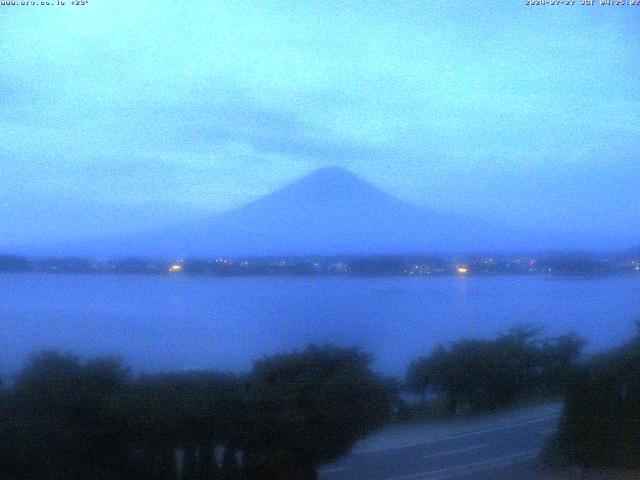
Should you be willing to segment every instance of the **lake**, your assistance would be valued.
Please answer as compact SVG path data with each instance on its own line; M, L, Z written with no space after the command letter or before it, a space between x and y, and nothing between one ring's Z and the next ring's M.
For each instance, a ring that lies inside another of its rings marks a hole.
M587 350L593 351L615 346L629 338L636 330L635 320L640 319L640 275L593 278L569 278L534 276L405 278L271 277L211 277L1 274L0 279L0 372L9 373L20 367L29 353L46 348L61 349L84 355L108 354L121 356L136 370L150 371L210 368L240 372L250 369L254 358L302 347L312 342L361 347L375 356L374 368L389 374L402 375L407 364L416 356L428 353L435 345L466 337L490 338L516 324L533 323L545 326L548 336L574 331L588 340Z

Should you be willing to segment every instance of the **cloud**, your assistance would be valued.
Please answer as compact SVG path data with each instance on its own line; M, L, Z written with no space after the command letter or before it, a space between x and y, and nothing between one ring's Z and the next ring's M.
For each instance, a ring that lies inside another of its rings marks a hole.
M640 94L632 84L640 67L640 54L628 39L640 32L631 15L615 9L593 11L577 8L562 12L511 5L498 9L476 4L438 4L383 2L305 2L283 8L279 2L217 2L192 8L189 4L168 6L148 0L122 2L97 0L84 9L3 9L0 36L0 176L11 181L12 196L0 193L4 210L17 210L28 199L66 199L71 217L76 205L96 203L111 205L116 216L155 205L182 204L199 211L216 211L243 203L323 164L341 164L403 198L442 209L499 217L505 203L513 206L512 218L551 223L549 209L552 199L561 200L567 213L590 211L602 185L586 166L596 163L601 151L615 152L606 175L608 185L625 185L611 190L611 214L626 219L630 210L627 166L638 162ZM578 198L566 202L565 177L581 179ZM519 186L533 184L543 201L537 208ZM6 223L4 227L27 236L38 232L37 227ZM605 210L593 215L594 224L605 222Z

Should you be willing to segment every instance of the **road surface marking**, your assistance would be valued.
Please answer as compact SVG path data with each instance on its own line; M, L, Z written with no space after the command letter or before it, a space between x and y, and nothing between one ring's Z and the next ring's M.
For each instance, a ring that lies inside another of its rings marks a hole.
M352 453L356 454L370 453L391 450L396 450L418 446L448 440L468 437L486 433L508 429L539 422L559 418L560 414L558 412L553 414L547 414L521 421L505 425L501 425L497 426L469 432L463 432L459 433L413 443L388 447L382 447L356 450Z
M490 468L495 468L520 463L532 459L539 453L539 449L532 449L520 453L496 457L486 460L479 461L448 468L432 470L396 477L387 478L383 480L427 480L431 478L436 477L479 466L487 466Z
M320 474L325 474L336 473L346 471L351 469L348 467L334 467L332 468L319 469L318 472Z
M480 444L480 445L459 449L446 451L428 455L423 456L422 458L425 459L435 458L436 457L449 455L453 454L460 453L486 448L488 444Z

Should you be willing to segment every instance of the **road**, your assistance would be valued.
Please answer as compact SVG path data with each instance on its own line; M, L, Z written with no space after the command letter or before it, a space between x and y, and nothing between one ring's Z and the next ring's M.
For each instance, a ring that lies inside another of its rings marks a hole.
M480 418L420 425L392 427L382 431L360 443L350 454L333 464L323 466L319 471L321 480L417 480L456 479L519 480L540 478L533 467L545 440L556 431L560 415L561 405L553 404L512 411L501 415L491 415Z

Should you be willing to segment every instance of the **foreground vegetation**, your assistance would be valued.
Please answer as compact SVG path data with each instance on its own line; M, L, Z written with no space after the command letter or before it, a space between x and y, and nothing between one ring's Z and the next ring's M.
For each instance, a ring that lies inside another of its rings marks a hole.
M119 360L103 359L81 362L77 357L50 352L33 356L11 385L3 391L0 419L0 478L7 480L172 479L207 480L219 479L274 480L316 479L315 465L335 459L348 451L353 443L388 418L393 398L387 381L370 371L370 358L357 350L311 347L302 352L271 357L257 362L250 376L240 377L212 372L176 373L134 378Z
M493 340L465 340L453 343L449 348L438 347L430 355L416 359L407 369L406 386L421 397L421 403L408 413L408 418L433 418L444 410L449 414L478 412L505 408L533 398L557 397L564 400L564 410L557 437L549 449L549 459L563 464L592 467L640 468L640 325L636 337L620 348L589 358L583 358L582 351L584 342L571 334L552 339L539 339L540 330L532 327L519 327Z
M449 348L437 347L430 355L419 358L412 362L407 370L406 383L409 389L420 396L423 405L440 404L444 403L449 414L489 411L512 406L535 397L559 397L573 374L580 358L584 342L571 333L554 339L540 338L541 328L526 326L515 328L493 340L464 340L453 343Z
M609 467L640 468L640 322L637 336L622 347L595 357L584 363L569 382L565 402L565 410L560 426L558 438L558 445L561 454L567 463L593 467Z
M0 389L0 477L4 480L110 479L171 480L305 480L317 478L316 467L345 455L357 441L388 420L420 418L419 413L441 404L445 416L504 409L534 398L567 398L557 444L569 464L636 467L640 465L640 335L622 348L585 361L582 357L583 342L573 335L542 339L538 327L517 327L493 340L464 340L433 350L429 355L415 359L408 368L404 388L419 395L421 402L411 405L400 399L401 383L372 372L370 357L357 349L312 346L303 351L273 356L257 361L249 374L240 376L211 371L201 371L134 376L120 360L105 358L84 361L72 355L48 351L32 356L23 369Z

